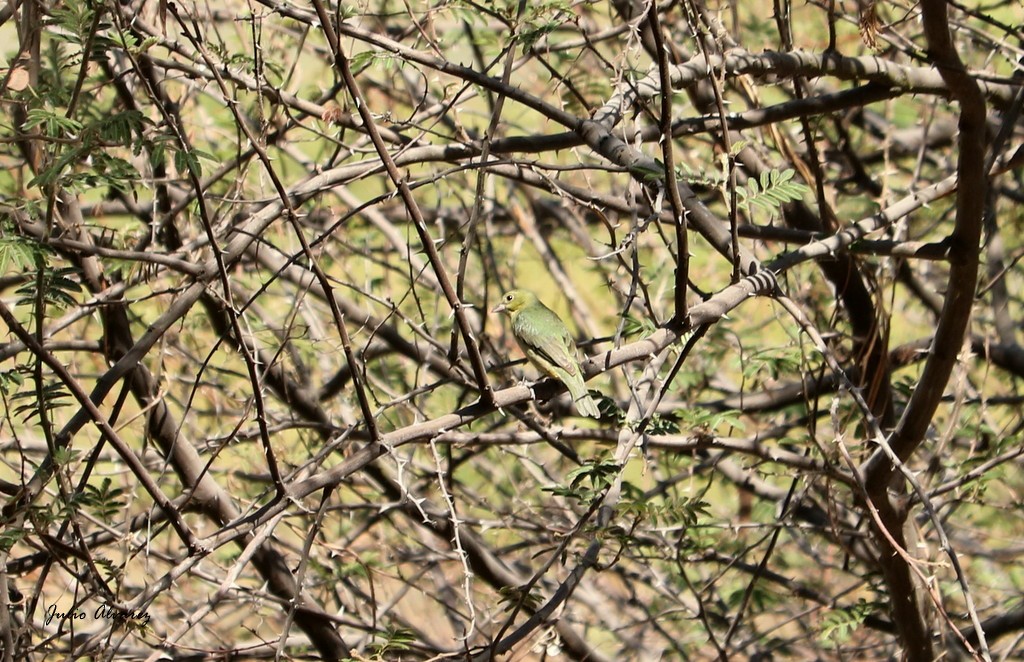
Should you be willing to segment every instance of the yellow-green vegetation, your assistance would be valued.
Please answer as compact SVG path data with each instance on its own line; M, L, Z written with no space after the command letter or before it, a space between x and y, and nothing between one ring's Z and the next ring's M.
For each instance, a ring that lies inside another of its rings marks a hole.
M308 3L41 1L0 10L0 282L0 568L1 648L13 658L190 655L340 659L1015 659L1021 657L1021 463L1022 293L1018 94L1020 4L894 3L624 3L585 0ZM530 290L552 313L524 329L505 293ZM581 365L549 360L576 347Z

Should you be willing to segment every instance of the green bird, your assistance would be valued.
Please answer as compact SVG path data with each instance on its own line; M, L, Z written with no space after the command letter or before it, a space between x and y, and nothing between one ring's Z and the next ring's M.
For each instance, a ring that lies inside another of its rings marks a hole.
M567 387L579 414L596 418L601 417L597 405L586 389L580 364L577 357L577 348L564 322L532 293L525 290L513 290L502 296L501 303L491 311L497 313L503 312L509 314L513 334L525 355L543 374L558 379Z

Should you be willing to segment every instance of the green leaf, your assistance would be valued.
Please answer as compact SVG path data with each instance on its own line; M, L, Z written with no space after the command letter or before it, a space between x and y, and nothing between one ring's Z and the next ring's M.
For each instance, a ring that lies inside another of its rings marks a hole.
M10 271L21 273L31 269L35 264L36 249L34 243L23 237L16 235L0 235L0 275L6 274Z
M822 629L819 635L820 641L824 644L833 646L844 643L849 640L853 632L857 630L864 622L868 616L876 610L878 606L862 599L857 604L850 607L835 609L824 616Z
M112 521L115 516L124 511L126 504L124 497L126 491L122 488L112 487L112 480L108 477L104 477L99 486L90 483L86 484L78 499L81 504L90 508L101 520Z
M69 394L64 390L63 383L57 383L45 384L38 395L34 388L27 388L11 397L11 403L15 405L12 411L17 415L21 416L23 422L27 422L37 416L43 411L49 412L68 405ZM24 404L15 404L20 402Z
M641 318L635 317L627 313L624 318L623 331L625 337L631 339L642 339L650 336L658 329L651 319L646 317Z
M575 499L583 503L590 503L601 495L611 484L619 470L618 464L608 456L586 462L566 475L567 485L561 485L542 489L555 495Z
M789 169L784 171L772 170L762 172L758 178L752 178L747 181L746 185L737 187L737 196L739 206L750 211L755 208L763 210L773 216L779 212L784 204L804 199L811 192L807 186L793 180L796 171Z
M742 413L737 410L729 410L718 412L698 407L677 410L675 414L679 420L679 428L684 429L699 429L712 432L721 427L736 430L743 430L745 426L741 418Z
M42 127L46 135L52 137L61 137L75 135L81 132L83 125L79 121L66 117L61 114L42 108L35 108L27 111L27 118L22 128L27 129Z
M630 166L628 171L644 183L655 184L664 182L665 176L665 168L663 163L659 160L653 159L635 163Z
M174 156L174 164L179 173L184 174L190 172L194 173L196 177L202 177L202 167L199 160L199 152L194 150L190 151L176 150Z
M15 305L35 306L40 286L42 290L43 303L62 309L75 305L77 302L74 295L82 291L82 286L78 279L73 277L78 275L78 269L74 267L63 267L54 269L49 267L44 267L41 279L38 274L28 282L15 291L20 296Z
M140 111L134 110L127 110L103 118L90 127L95 130L100 139L106 142L114 142L127 145L131 142L133 134L141 137L144 126L148 121Z

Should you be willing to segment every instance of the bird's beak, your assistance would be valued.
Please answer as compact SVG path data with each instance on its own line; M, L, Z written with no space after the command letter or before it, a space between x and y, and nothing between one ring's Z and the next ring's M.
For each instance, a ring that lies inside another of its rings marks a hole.
M500 304L491 310L492 313L501 313L506 311L507 309L505 305L504 304Z

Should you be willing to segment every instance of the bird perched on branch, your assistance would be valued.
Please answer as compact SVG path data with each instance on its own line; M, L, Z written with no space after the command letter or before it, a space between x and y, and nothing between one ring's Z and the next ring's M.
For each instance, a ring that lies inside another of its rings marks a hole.
M586 389L580 364L577 357L577 348L564 322L531 292L524 290L514 290L503 295L501 302L492 312L509 314L512 332L524 354L543 374L560 380L568 389L577 412L582 415L599 418L600 414L597 405Z

